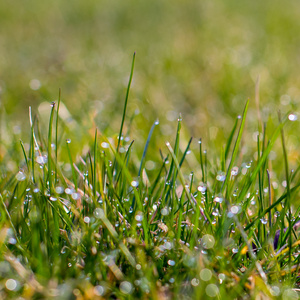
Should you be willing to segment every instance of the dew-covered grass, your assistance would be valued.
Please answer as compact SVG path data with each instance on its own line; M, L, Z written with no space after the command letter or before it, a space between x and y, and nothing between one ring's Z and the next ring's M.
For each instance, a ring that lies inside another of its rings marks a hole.
M147 138L143 140L130 132L131 121L126 111L130 104L130 88L133 75L134 56L118 132L107 137L96 128L81 139L87 144L78 151L74 151L69 125L60 117L61 91L57 101L49 104L48 126L42 127L39 116L30 111L29 120L30 127L29 134L9 147L2 146L0 194L0 299L39 299L240 299L298 299L299 245L297 229L299 220L299 168L291 169L285 132L297 118L296 114L278 115L277 124L262 123L258 116L258 129L252 133L247 127L247 114L251 101L245 101L244 109L234 122L232 130L224 144L217 148L207 147L206 140L187 138L183 130L184 120L180 114L174 129L174 138L160 145L156 142L157 128L162 125L154 119ZM257 139L245 138L253 135Z

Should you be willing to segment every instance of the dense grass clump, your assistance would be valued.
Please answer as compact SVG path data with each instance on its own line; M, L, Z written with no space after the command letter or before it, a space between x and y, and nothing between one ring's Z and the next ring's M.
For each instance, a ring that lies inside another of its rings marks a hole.
M144 146L141 158L137 159L135 144L124 132L125 117L133 71L133 61L120 128L118 136L109 138L99 133L96 129L88 147L81 153L74 153L71 140L65 135L63 121L59 118L60 96L57 103L52 103L48 130L45 134L39 125L38 118L30 115L31 132L28 143L19 142L23 158L18 157L19 171L12 174L2 161L3 172L0 185L0 298L37 299L105 299L235 299L239 298L272 299L297 299L299 256L297 234L299 210L294 204L300 186L298 170L291 172L289 168L284 133L284 125L291 116L279 117L278 126L270 134L266 129L268 124L262 125L261 135L257 134L257 152L244 157L241 146L249 102L246 102L242 116L237 118L231 133L218 158L209 160L210 149L204 150L200 139L197 153L190 150L192 139L186 142L181 139L182 120L179 116L174 142L167 142L162 149L157 149L161 157L156 171L148 174L145 166L149 148L159 122L154 122ZM285 176L283 193L275 185L270 153L277 142L282 144L282 167L278 176ZM185 165L188 155L194 155L195 163L192 170Z

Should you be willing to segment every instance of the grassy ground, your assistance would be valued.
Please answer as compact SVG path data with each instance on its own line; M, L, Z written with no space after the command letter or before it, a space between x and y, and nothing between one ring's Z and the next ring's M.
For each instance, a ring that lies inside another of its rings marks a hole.
M107 137L95 129L93 137L85 138L89 142L81 153L74 152L64 120L60 118L60 95L57 103L49 104L48 128L44 131L39 125L39 118L30 113L30 138L27 142L19 141L15 158L19 166L19 171L15 173L9 170L6 163L2 161L0 209L0 257L0 298L37 299L104 299L233 299L237 298L282 299L298 299L298 254L297 227L299 219L299 210L295 204L298 196L299 180L299 168L292 171L289 167L284 131L297 118L295 114L279 115L276 128L269 132L267 122L261 129L261 135L257 134L256 153L244 155L242 146L252 141L243 141L249 105L247 101L218 157L214 159L210 157L210 149L205 150L201 140L197 141L198 151L190 151L192 139L186 141L181 133L182 119L179 115L173 141L155 149L160 158L154 161L148 159L148 150L157 134L158 121L154 122L145 141L142 156L137 155L135 141L124 131L130 121L126 119L129 95L134 63L134 58L123 108L123 116L119 121L121 125L118 135ZM281 172L273 171L272 149L281 145ZM277 178L285 178L283 183L278 182ZM158 165L154 172L153 165Z
M54 0L50 3L33 0L20 2L3 0L0 4L0 245L0 298L37 299L94 299L98 298L125 299L236 299L298 299L298 273L299 169L298 108L300 100L299 78L299 3L292 1L272 0L241 3L232 0L196 1L122 1L71 1ZM135 66L130 72L130 56L136 51Z

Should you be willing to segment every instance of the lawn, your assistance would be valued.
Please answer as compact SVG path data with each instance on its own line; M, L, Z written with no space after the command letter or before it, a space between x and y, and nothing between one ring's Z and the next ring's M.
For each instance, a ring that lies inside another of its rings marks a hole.
M49 3L30 0L20 3L3 0L0 4L0 93L1 101L0 150L0 298L11 299L298 299L299 281L298 239L300 170L299 166L298 105L300 99L298 63L300 21L297 14L300 4L293 1L272 1L241 3L234 1L150 1L74 1L70 3L54 0Z

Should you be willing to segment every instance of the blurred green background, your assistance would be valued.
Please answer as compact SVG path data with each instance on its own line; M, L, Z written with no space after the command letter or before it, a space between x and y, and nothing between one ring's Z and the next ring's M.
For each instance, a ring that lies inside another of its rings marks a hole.
M260 104L263 120L271 119L277 124L277 110L296 112L300 98L300 74L299 70L300 50L300 2L292 0L240 1L234 0L204 0L200 1L182 0L123 1L111 0L87 1L75 0L71 1L1 0L0 5L0 78L2 122L2 132L10 119L15 123L11 130L18 134L20 129L29 129L28 106L32 106L33 111L39 110L42 116L45 109L49 114L50 106L43 103L57 100L59 87L62 91L62 100L70 114L65 109L64 118L70 126L70 131L82 136L95 127L109 135L118 132L133 53L137 53L136 64L127 117L135 116L133 129L136 136L146 137L152 123L158 118L160 123L158 136L165 140L174 135L179 112L183 117L187 136L201 137L205 140L220 146L224 138L228 137L237 115L241 114L246 100L251 99L248 123L257 128L257 115L255 103L255 83L260 75Z

